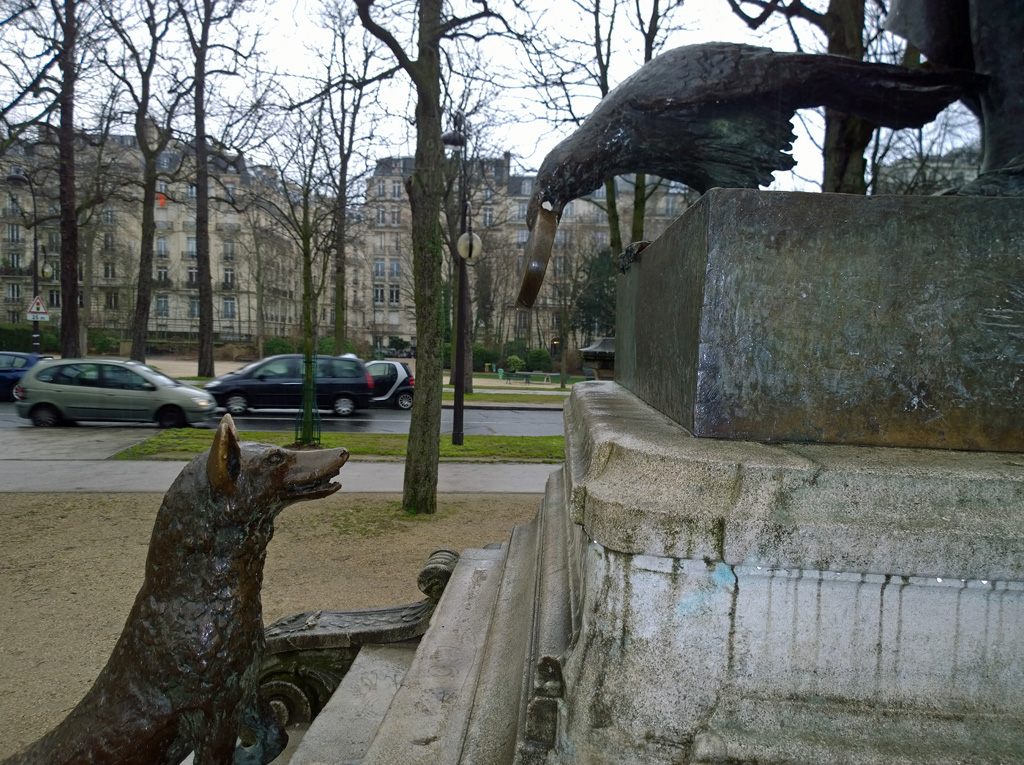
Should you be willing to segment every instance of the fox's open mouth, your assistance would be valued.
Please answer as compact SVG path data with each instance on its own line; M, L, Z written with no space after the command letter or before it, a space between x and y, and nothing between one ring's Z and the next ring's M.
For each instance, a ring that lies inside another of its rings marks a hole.
M326 475L307 483L290 486L288 490L290 496L294 497L309 498L318 498L328 496L336 492L341 488L341 484L332 482L333 477L338 474L336 470L332 474Z

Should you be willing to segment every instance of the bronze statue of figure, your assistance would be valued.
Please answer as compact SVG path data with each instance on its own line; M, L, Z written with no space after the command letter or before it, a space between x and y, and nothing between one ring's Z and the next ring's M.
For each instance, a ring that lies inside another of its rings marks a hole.
M168 490L157 516L149 548L143 584L110 659L87 694L62 723L3 765L24 764L116 763L126 765L174 765L195 751L195 765L269 762L283 750L288 735L256 691L265 643L261 601L261 586L267 546L274 532L274 519L284 507L299 501L329 496L341 487L332 481L349 456L345 449L298 452L264 444L240 442L230 414L223 416L210 451L192 459Z
M530 309L540 289L560 215L567 202L596 190L607 178L640 171L683 183L700 192L712 187L755 187L771 183L773 170L793 168L795 161L788 153L795 138L790 121L798 108L825 106L860 116L882 126L897 128L924 125L951 102L977 90L985 80L974 72L925 70L856 61L837 56L778 52L763 48L729 43L712 43L672 49L653 59L608 94L578 129L548 153L539 170L526 214L530 235L526 249L526 266L517 306Z

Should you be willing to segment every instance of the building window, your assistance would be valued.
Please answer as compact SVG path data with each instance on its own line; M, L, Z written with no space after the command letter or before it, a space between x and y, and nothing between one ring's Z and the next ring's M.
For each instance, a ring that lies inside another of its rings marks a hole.
M17 269L21 268L22 262L22 257L21 253L15 252L11 252L8 256L8 260L9 266L13 269Z
M165 295L158 295L156 299L155 313L157 318L169 318L169 298Z
M525 247L529 237L529 230L519 230L517 233L517 245L520 247Z
M198 298L190 298L189 303L189 318L195 319L199 318L200 314L200 304Z
M396 207L393 207L390 212L391 224L392 226L396 226L400 225L400 221L401 217L400 212L400 208Z
M389 303L392 305L396 305L400 304L400 287L394 284L389 286Z
M563 255L559 255L554 258L554 278L564 278L568 275L567 257Z
M568 246L570 242L569 230L560 228L556 231L554 239L554 246L556 247L563 248Z
M60 250L60 233L50 231L47 236L47 246L52 252L56 252Z
M103 270L104 278L108 279L112 279L116 278L116 264L112 262L103 262Z
M21 283L7 283L7 298L11 300L16 300L21 298Z
M172 159L170 155L166 153L164 153L159 156L157 161L157 165L159 169L169 169L172 165Z
M235 277L235 273L233 267L224 269L223 281L223 285L225 289L231 289L234 285Z
M386 225L386 211L382 206L376 210L376 225L381 226Z
M222 243L222 256L223 260L230 261L234 260L235 254L235 244L233 240L224 240Z
M400 279L401 275L401 260L397 258L391 258L389 261L389 278L394 279Z
M187 198L191 200L196 199L197 195L197 184L193 183L189 183L187 187Z
M113 233L108 232L104 233L103 246L103 251L109 253L114 251L114 245L115 241Z
M230 182L224 182L224 190L225 196L228 201L234 201L235 197L235 184Z
M385 278L386 269L385 258L374 258L374 269L373 274L374 278Z
M520 310L516 312L516 328L520 330L526 330L529 326L529 312Z
M108 206L103 209L102 215L102 219L103 223L108 224L113 224L115 221L115 211L113 207Z
M167 195L169 191L168 182L165 180L158 180L156 183L156 193Z
M187 257L193 259L197 257L197 241L195 237L188 237L186 251Z
M164 237L158 237L156 240L156 256L159 258L168 258L168 248L167 239Z
M7 322L10 324L15 324L19 322L20 318L19 312L15 311L8 311L8 317Z
M156 280L159 282L168 282L168 268L165 266L159 266L156 271Z
M377 194L376 194L378 198L384 198L386 195L386 184L384 180L378 180L377 185Z
M8 223L8 230L7 241L10 243L19 243L21 240L21 228L20 224L14 223Z
M384 304L385 300L385 289L384 285L380 284L375 284L373 288L374 304L380 305Z
M485 227L492 227L494 224L494 212L492 208L483 208L482 213L482 222Z
M54 308L59 308L61 304L61 294L60 290L49 290L48 297L49 305Z
M189 267L187 270L187 277L188 285L192 287L197 286L198 282L198 267Z
M222 303L222 319L236 319L236 302L234 297L224 297Z
M517 206L517 220L526 220L527 214L527 202L519 202Z
M396 200L401 199L403 190L402 186L402 182L399 180L392 180L392 199Z
M107 309L114 310L118 308L118 293L114 292L108 292L105 296L105 304Z

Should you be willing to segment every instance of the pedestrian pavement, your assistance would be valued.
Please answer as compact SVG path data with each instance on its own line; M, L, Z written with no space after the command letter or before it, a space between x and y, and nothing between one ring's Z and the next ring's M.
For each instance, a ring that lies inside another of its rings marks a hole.
M0 493L27 492L165 492L186 463L175 461L112 460L111 456L153 435L151 428L121 428L84 427L80 428L7 428L0 443ZM547 477L559 465L547 463L443 463L439 464L438 493L543 493ZM342 468L337 479L346 493L403 493L404 461L369 461L352 459Z

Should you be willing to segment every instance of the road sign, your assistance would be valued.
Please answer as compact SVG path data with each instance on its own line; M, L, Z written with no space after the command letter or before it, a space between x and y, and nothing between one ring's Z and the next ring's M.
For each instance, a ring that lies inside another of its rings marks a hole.
M42 302L40 297L36 296L33 301L31 306L28 311L27 315L28 321L49 321L50 319L46 306Z

